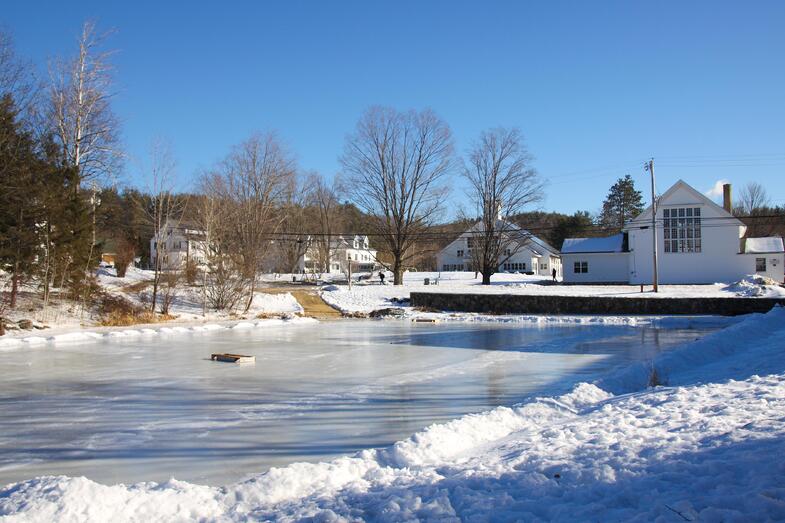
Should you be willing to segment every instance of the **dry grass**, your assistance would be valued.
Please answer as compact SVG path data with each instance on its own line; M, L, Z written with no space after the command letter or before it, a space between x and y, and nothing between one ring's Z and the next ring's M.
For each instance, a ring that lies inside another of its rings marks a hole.
M135 294L145 290L152 284L152 281L140 281L135 283L128 285L122 288L123 292L131 294Z
M154 323L171 320L176 318L176 316L165 314L156 314L148 309L137 306L133 304L124 297L107 294L103 294L100 298L98 306L101 317L99 324L102 326L128 326L140 324Z

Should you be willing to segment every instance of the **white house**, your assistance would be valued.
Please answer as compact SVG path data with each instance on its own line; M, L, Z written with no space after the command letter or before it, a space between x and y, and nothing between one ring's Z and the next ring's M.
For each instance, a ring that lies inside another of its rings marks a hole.
M537 274L550 277L554 268L557 272L557 276L562 276L562 264L559 251L543 240L524 230L508 222L504 221L496 228L501 231L504 253L500 256L498 272L516 272ZM482 224L478 223L471 227L439 252L436 257L438 270L446 272L455 271L474 271L472 250L473 246L473 240L481 231Z
M680 179L658 199L656 211L656 224L659 284L698 284L736 281L747 275L759 274L783 281L783 238L745 238L746 226L731 214L730 186L726 186L724 206L720 206ZM653 280L653 266L652 209L650 206L625 226L621 234L604 238L573 238L565 240L561 252L565 266L564 281L570 283L610 283L651 284Z
M329 274L348 274L350 263L352 273L372 272L380 266L376 261L377 251L370 248L368 235L355 235L353 236L338 236L330 241ZM318 244L309 238L309 245L304 255L301 256L298 262L298 268L301 273L325 273L319 265L319 259Z
M200 266L206 264L206 247L204 231L192 225L168 225L163 227L159 235L154 236L150 241L150 259L154 261L160 251L162 258L160 267L164 270L184 269L189 262Z

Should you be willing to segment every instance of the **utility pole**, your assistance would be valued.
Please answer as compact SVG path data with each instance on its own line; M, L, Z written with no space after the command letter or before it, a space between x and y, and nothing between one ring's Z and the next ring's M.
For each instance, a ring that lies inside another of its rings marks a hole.
M656 222L657 214L657 206L655 188L655 178L653 157L648 162L644 164L644 169L650 172L651 177L652 223L653 261L653 284L654 292L658 293L658 265L657 232Z

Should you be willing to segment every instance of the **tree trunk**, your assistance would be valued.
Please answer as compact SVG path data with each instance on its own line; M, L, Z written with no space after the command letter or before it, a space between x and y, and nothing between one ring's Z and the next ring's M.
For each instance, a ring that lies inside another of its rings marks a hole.
M394 278L393 285L403 285L403 268L404 270L403 263L401 258L398 254L394 259L393 270Z
M482 285L490 285L491 283L491 277L493 273L494 272L488 271L483 271L482 274L483 278L482 279Z
M9 308L13 309L16 308L17 302L18 291L19 273L19 265L18 261L14 263L14 268L12 276L12 286L9 304Z
M256 278L256 274L255 272L251 279L249 298L247 302L246 306L244 310L244 314L248 312L252 304L254 298Z

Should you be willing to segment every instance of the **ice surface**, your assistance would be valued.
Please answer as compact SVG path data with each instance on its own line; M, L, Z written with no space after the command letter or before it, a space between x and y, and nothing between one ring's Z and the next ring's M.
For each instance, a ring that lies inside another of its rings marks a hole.
M652 362L628 364L591 383L580 383L562 395L530 398L518 405L501 407L430 426L387 448L362 452L320 463L294 463L225 487L209 487L181 481L105 486L80 477L42 477L0 488L0 520L11 522L87 521L140 522L201 520L206 521L405 521L420 520L465 521L785 521L785 465L779 457L785 453L785 308L777 307L767 314L748 315L726 328L658 355ZM653 368L670 386L646 387Z
M404 321L347 321L242 330L243 323L230 330L162 328L153 337L140 332L124 336L38 345L3 353L4 376L0 386L0 484L46 474L81 475L105 483L176 479L220 485L294 461L316 461L370 447L390 445L430 424L501 405L510 405L534 394L564 393L575 382L590 379L611 368L633 361L646 361L668 347L711 330L568 324L414 324ZM256 365L242 366L208 361L211 352L230 352L256 355Z

